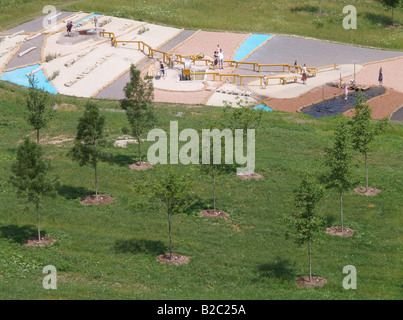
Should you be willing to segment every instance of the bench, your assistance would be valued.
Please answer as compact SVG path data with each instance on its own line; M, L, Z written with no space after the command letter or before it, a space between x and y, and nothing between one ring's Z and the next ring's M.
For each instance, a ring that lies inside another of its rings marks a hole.
M291 76L287 77L281 77L280 80L281 84L285 85L288 82L286 81L290 81L297 82L298 81L298 77L296 76Z

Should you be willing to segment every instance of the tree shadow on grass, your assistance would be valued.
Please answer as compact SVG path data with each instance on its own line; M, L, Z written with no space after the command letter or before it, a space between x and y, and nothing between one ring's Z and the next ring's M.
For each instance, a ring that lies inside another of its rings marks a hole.
M134 157L131 155L126 155L122 154L114 155L110 154L105 156L100 159L101 161L106 162L110 164L115 164L121 166L127 166L132 163L135 162Z
M117 240L115 243L114 250L118 253L128 253L137 254L141 253L153 255L157 255L162 254L166 252L167 248L161 241L157 241L140 239L132 239L128 240Z
M77 187L66 185L62 185L64 186L59 187L57 191L59 195L69 200L80 199L81 199L90 194L96 193L88 189L81 187Z
M375 25L379 24L383 26L388 26L392 25L392 19L391 14L390 12L390 16L383 14L365 13L364 15L365 19L366 19L372 23L370 24L375 24Z
M279 260L272 263L269 263L260 265L258 269L259 273L259 277L262 278L286 280L291 280L295 278L296 276L294 270L295 265L290 263L288 260L280 259Z
M317 6L307 5L303 5L305 6L297 6L290 9L291 12L294 13L302 12L317 13L319 12L319 7Z
M20 226L16 225L8 225L6 226L0 226L0 237L6 238L11 240L16 243L23 244L30 238L38 236L37 229L29 225ZM43 237L47 234L45 230L40 230L41 234L41 237Z

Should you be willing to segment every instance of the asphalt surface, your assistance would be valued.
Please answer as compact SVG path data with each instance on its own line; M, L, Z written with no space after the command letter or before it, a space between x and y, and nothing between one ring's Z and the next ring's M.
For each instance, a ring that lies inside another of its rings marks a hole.
M393 114L392 115L390 119L390 120L395 121L403 121L403 106L399 109Z
M6 31L1 31L4 33L15 33L24 30L24 32L30 33L37 32L43 29L44 29L43 22L44 18L48 16L46 15L29 22L20 25L14 28L10 29ZM57 11L48 15L51 16L55 15L59 13L63 13L62 14L56 17L56 21L54 22L58 22L75 13L76 12ZM46 28L47 24L45 24Z

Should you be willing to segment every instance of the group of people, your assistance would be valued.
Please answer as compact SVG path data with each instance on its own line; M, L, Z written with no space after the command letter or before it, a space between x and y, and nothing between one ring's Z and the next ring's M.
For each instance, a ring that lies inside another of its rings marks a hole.
M214 53L214 70L218 68L219 69L223 69L224 55L224 53L222 49L217 44L217 48L215 52Z
M70 36L71 36L70 34L72 30L73 24L73 22L71 21L69 21L66 26L67 31L67 35ZM93 22L95 26L95 28L97 28L98 22L98 20L96 16L93 18Z

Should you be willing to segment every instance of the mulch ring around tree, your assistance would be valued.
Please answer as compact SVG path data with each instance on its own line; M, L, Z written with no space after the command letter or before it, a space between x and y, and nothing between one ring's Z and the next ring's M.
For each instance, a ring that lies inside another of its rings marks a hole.
M263 176L257 173L253 173L247 174L243 173L241 174L237 174L235 175L243 180L251 180L253 179L258 180L264 178Z
M136 162L134 163L129 165L129 168L132 170L137 170L141 171L142 170L146 170L154 167L153 166L153 165L147 162Z
M51 238L47 237L42 237L40 241L39 242L37 237L31 237L33 238L29 238L24 245L24 246L31 247L39 247L37 246L45 247L43 246L54 244L52 243L56 242L56 239Z
M309 276L302 276L304 277L299 277L296 281L297 284L301 287L313 287L322 286L326 284L327 283L327 279L320 277L313 276L311 277L311 281L309 281Z
M360 188L355 188L354 191L359 194L368 196L372 196L376 195L382 191L380 189L368 187L368 189L366 192L366 187L358 187Z
M332 235L342 236L346 237L351 236L353 235L355 231L352 229L348 227L343 227L343 233L341 230L341 226L334 226L326 229L326 233Z
M214 209L207 209L202 211L199 213L203 216L201 217L210 218L225 218L229 216L230 215L226 212L221 210L215 210L214 212Z
M170 260L170 253L164 253L166 254L162 254L157 257L157 260L162 263L167 264L179 265L186 264L190 261L189 257L183 255L172 253L172 256Z
M89 195L83 198L81 202L80 203L84 205L105 205L111 203L115 200L115 198L108 195L100 194L99 193L97 198L95 195Z

